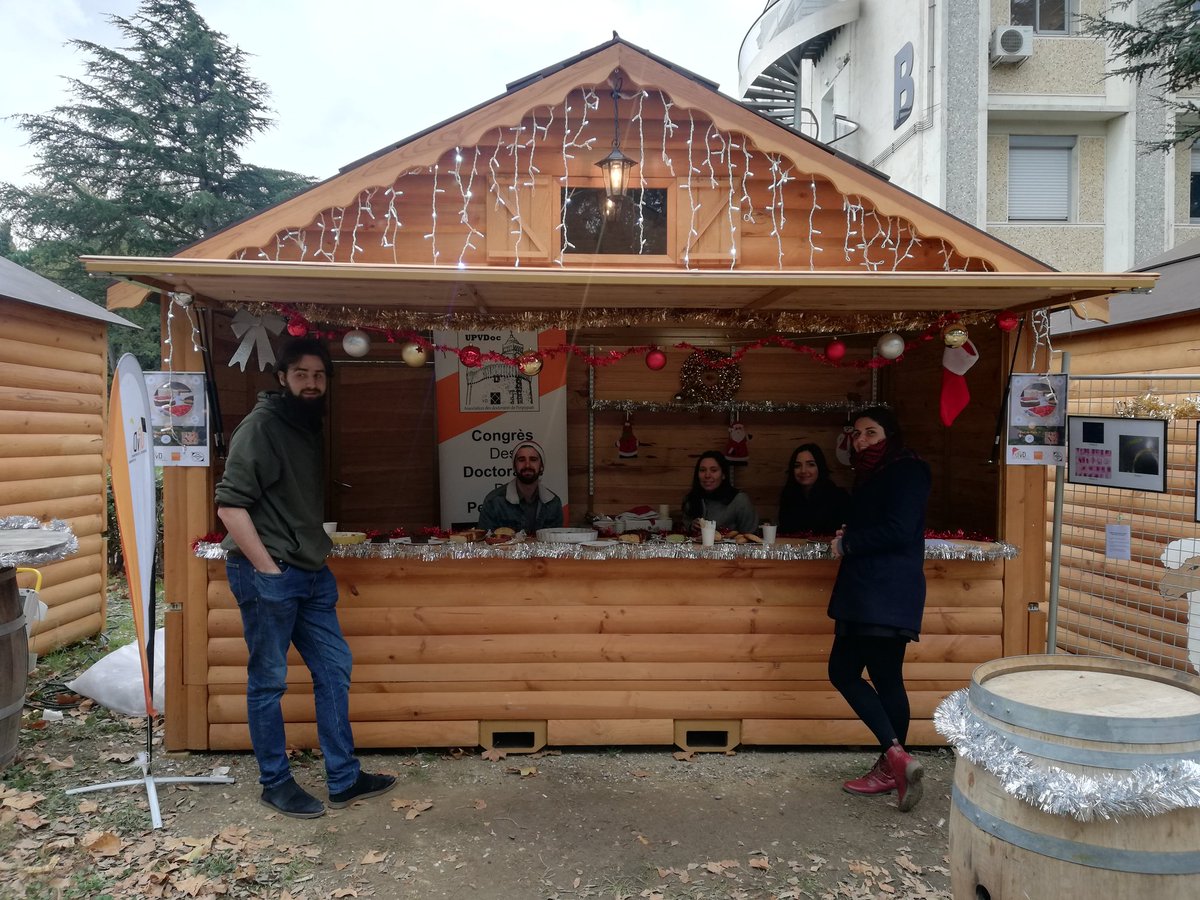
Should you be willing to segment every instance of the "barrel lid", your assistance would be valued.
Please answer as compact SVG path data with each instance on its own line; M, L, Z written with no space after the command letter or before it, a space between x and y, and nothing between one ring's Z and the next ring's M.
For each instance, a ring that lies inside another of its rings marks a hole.
M1071 737L1138 743L1192 740L1200 737L1200 678L1140 662L1112 658L1074 657L1055 654L994 660L977 668L969 692L970 702L978 711L1001 721Z

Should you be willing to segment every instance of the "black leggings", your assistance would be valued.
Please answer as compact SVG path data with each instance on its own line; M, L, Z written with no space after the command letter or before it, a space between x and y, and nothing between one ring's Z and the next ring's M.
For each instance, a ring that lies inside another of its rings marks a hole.
M902 746L906 743L910 717L910 709L902 672L907 641L901 637L835 636L828 664L829 679L880 743L884 751L897 739ZM864 668L870 676L869 684L862 676Z

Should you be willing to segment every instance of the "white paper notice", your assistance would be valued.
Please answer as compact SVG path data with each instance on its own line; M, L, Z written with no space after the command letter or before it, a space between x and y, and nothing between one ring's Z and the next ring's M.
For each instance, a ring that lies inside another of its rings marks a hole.
M1129 525L1113 524L1107 524L1105 531L1105 556L1110 559L1127 561L1131 559L1131 530Z

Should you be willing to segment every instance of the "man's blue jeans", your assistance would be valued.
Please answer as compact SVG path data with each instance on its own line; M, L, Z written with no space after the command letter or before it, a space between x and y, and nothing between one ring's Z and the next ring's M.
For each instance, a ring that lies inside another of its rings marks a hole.
M240 609L249 656L247 684L247 715L252 744L260 770L260 783L269 790L293 779L287 755L281 699L286 690L288 644L295 644L312 676L318 738L324 757L329 792L334 793L350 788L360 773L349 719L348 700L352 661L350 650L342 634L336 612L337 584L327 565L314 573L280 563L281 575L258 573L245 557L229 555L226 565L229 582Z

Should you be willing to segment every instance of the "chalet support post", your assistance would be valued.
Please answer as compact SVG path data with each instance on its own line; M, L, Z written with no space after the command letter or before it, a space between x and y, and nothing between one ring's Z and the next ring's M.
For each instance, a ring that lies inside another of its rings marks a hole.
M1066 475L1066 466L1056 466L1049 586L1048 595L1046 653L1053 654L1056 650L1056 633L1059 598L1063 508L1064 504L1064 486ZM1064 351L1061 358L1061 373L1069 376L1070 366L1070 352Z

